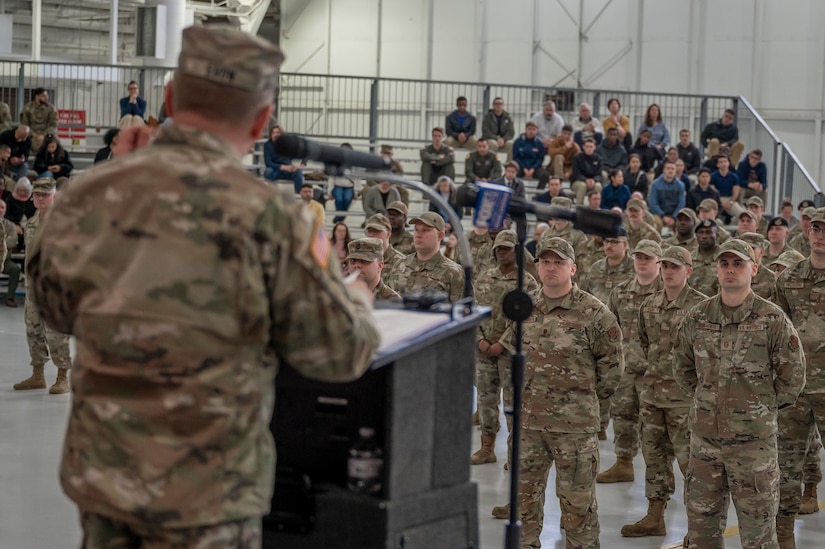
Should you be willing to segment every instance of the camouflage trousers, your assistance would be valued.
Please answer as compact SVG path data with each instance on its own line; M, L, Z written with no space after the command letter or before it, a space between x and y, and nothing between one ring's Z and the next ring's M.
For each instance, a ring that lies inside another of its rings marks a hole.
M243 520L213 525L175 529L166 529L153 525L140 525L122 522L93 513L81 512L81 523L83 534L81 549L260 549L262 544L261 517L255 516Z
M562 520L567 540L567 548L598 549L600 531L595 486L595 479L599 466L598 438L596 434L572 433L556 433L524 428L521 432L521 455L519 461L519 507L522 523L522 549L536 549L541 547L540 538L544 523L544 510L546 487L550 468L556 464L556 494L560 502Z
M29 348L32 366L41 366L48 362L50 355L57 368L71 369L71 360L69 346L69 336L56 332L45 325L30 298L30 292L27 292L24 308L27 341Z
M725 545L723 535L726 523L730 496L733 500L738 519L742 549L776 549L778 545L776 534L775 519L778 508L779 476L777 437L746 442L704 438L693 433L690 440L690 456L686 478L686 505L688 520L689 549L723 549Z
M610 407L611 398L609 397L606 399L600 399L599 402L600 431L606 431L608 427L609 423L610 415Z
M778 415L779 441L779 460L781 471L779 515L785 517L797 515L801 504L803 471L812 469L808 455L815 431L825 429L825 394L808 394L802 393L794 405L780 410Z
M505 355L495 358L488 357L478 353L476 363L476 382L478 394L477 400L481 431L484 435L495 436L500 429L499 408L500 396L503 388L504 409L512 408L512 390L511 365L510 357ZM507 413L506 418L509 431L512 426L512 416Z
M639 450L640 442L639 395L637 387L640 378L632 373L624 372L618 387L610 400L610 415L613 420L614 439L615 451L617 458L632 458L636 456Z
M802 478L803 484L818 484L822 481L821 460L821 452L822 447L821 438L817 429L813 428L811 430L809 446L804 462Z
M658 499L667 500L675 491L673 463L675 457L683 476L686 472L690 454L689 407L675 408L661 408L641 401L640 408L642 451L646 467L645 480L645 495L647 499Z

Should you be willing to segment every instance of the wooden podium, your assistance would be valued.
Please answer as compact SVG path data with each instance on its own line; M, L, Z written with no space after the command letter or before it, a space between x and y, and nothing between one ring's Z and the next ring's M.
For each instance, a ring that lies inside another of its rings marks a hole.
M342 384L326 383L305 379L286 366L277 377L276 409L272 423L278 454L278 476L271 514L264 519L264 548L436 549L443 546L455 549L478 547L477 489L470 479L472 389L477 324L490 310L484 308L468 316L451 318L448 314L392 310L376 311L376 320L382 332L382 345L367 373L357 381ZM381 497L349 492L346 487L348 453L360 427L372 427L385 456Z

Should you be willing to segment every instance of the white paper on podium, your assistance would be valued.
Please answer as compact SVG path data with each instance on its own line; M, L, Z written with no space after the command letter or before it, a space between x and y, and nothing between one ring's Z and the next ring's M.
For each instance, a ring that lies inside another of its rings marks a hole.
M381 338L379 352L393 346L402 341L414 338L450 322L450 315L445 313L420 312L398 309L378 309L373 311L373 317Z

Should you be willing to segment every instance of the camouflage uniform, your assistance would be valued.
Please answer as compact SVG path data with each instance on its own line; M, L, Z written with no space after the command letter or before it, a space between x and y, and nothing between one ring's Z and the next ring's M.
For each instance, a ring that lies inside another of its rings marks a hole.
M634 275L633 261L628 253L624 259L618 266L613 266L609 265L606 258L600 260L594 263L586 277L582 280L581 289L592 294L604 303L607 303L609 296L613 289L623 282L632 279Z
M682 320L692 307L707 297L686 285L675 300L669 302L663 289L646 299L639 310L639 335L640 345L646 356L646 368L639 391L640 415L642 426L642 453L646 464L645 485L645 496L649 499L667 499L675 492L672 462L675 458L684 476L687 467L689 455L689 432L688 417L692 396L676 383L673 376L672 352L678 328Z
M384 268L381 275L382 282L393 289L397 283L399 277L402 276L405 269L405 262L406 256L390 245L384 252Z
M761 264L758 268L756 276L752 280L751 288L756 295L770 301L774 301L776 282L776 278L773 272Z
M637 229L632 228L629 222L624 223L627 234L629 249L634 249L638 242L644 239L651 240L658 243L661 243L662 239L658 231L651 225L643 221Z
M693 272L689 278L688 282L690 286L706 296L712 296L718 294L718 278L716 272L716 262L715 257L718 250L718 246L707 253L699 249L691 253L691 257L693 266Z
M545 232L541 237L545 239L555 237L561 238L570 243L578 257L578 252L587 242L587 236L582 231L575 229L571 223L568 221L566 226L560 230L553 228Z
M689 548L724 547L723 536L730 494L736 507L742 544L746 548L778 547L774 518L778 510L777 408L793 404L805 383L805 358L796 331L779 308L750 292L744 303L727 314L718 294L693 308L682 323L673 352L673 368L676 382L693 396L690 417L691 428L690 455L686 480ZM742 242L734 239L719 250L726 250L728 244Z
M810 243L807 236L800 232L791 239L789 238L787 245L800 253L805 257L809 257L811 252Z
M611 399L610 417L613 421L615 451L617 458L633 459L639 450L640 431L638 390L641 383L641 376L645 373L646 359L639 340L639 311L643 301L661 289L661 280L658 276L651 284L642 286L635 277L618 285L611 293L608 299L608 307L617 318L622 330L623 341L622 350L625 366L625 370L619 385ZM640 246L650 243L654 245L644 250L638 250L648 255L647 250L660 256L659 246L652 241L642 241Z
M717 224L717 235L716 239L717 245L720 245L727 241L731 239L732 237L731 233L724 228L721 224Z
M780 463L783 475L781 485L780 516L794 516L799 510L802 493L801 483L806 452L810 444L810 437L817 428L821 434L825 428L825 347L822 342L825 337L825 275L813 268L809 257L784 270L777 280L776 291L776 302L787 314L799 332L807 361L807 383L796 404L783 410L780 415L779 431L780 445ZM805 466L806 478L813 482L822 475L815 470L816 464L810 458Z
M389 239L391 246L405 256L415 252L413 237L409 231L405 230L400 235L392 234Z
M439 177L446 175L452 180L455 180L455 160L453 148L448 146L444 142L439 149L435 149L433 144L431 143L421 148L419 152L421 161L421 174L422 182L431 186L435 185Z
M618 385L622 372L621 333L615 318L603 303L574 285L570 293L559 299L547 299L539 288L531 294L534 304L532 314L524 323L523 341L526 363L521 439L519 508L523 525L521 548L539 548L544 519L545 490L550 466L556 464L556 494L559 499L568 547L598 548L600 530L595 488L595 477L599 467L599 458L597 433L599 429L599 399L607 399ZM501 341L508 350L514 351L515 330L511 324Z
M605 258L604 247L602 242L598 241L590 236L585 243L576 250L576 257L577 271L573 281L581 281L589 277L589 273L593 265L598 261Z
M384 281L379 280L379 282L375 289L374 288L373 295L375 300L398 301L402 301L402 296L397 292L383 282Z
M492 181L502 176L502 166L495 153L489 152L483 157L476 151L466 155L465 162L465 171L466 181L471 182L481 179L488 181Z
M59 331L76 334L78 352L73 379L74 393L60 473L62 488L82 511L123 525L90 531L99 547L112 547L119 536L128 535L129 546L142 546L139 531L161 529L170 536L186 528L186 546L255 547L253 527L270 508L276 457L268 422L273 412L275 375L282 359L304 376L330 381L353 380L367 368L379 341L367 298L345 287L329 241L303 206L248 174L231 143L194 127L172 125L161 129L152 145L91 169L61 192L30 252L29 271L35 299L45 321ZM236 90L264 95L277 87L281 52L269 43L234 30L196 26L184 30L178 72L222 87L229 76ZM231 542L224 530L210 543L211 526L238 522Z
M42 135L49 133L56 135L57 129L57 111L50 103L37 103L37 101L32 101L25 105L20 115L20 119L21 125L25 125L30 127L32 132Z
M71 364L69 341L69 336L54 330L43 322L35 301L35 288L27 287L25 298L24 310L27 340L31 361L33 367L43 366L51 358L54 364L60 369L71 369ZM24 224L24 239L27 250L31 250L39 230L43 226L40 212L38 212Z
M679 246L683 247L692 253L698 249L698 242L695 235L692 235L690 239L686 240L680 240L677 234L675 234L661 241L661 246L663 250L673 246Z

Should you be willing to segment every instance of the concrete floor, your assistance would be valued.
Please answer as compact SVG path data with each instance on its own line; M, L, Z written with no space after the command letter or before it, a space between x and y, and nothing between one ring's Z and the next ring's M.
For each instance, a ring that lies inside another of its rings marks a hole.
M46 391L14 392L11 385L29 375L29 362L22 307L13 309L0 305L0 549L63 549L79 546L80 531L76 509L60 490L57 473L70 399L70 395L48 395ZM634 483L599 485L598 496L601 527L601 545L604 549L679 547L686 530L686 517L683 503L677 498L670 502L667 511L668 535L663 537L630 539L619 536L620 526L640 520L646 509L644 494L644 465L640 455L635 459L636 479ZM506 454L506 435L503 431L498 437L496 447L499 463L472 467L472 475L479 487L479 525L483 549L503 547L505 521L493 519L489 513L493 506L506 503L510 480L501 460ZM797 520L797 548L802 549L822 549L825 545L825 511ZM559 532L559 508L553 487L555 481L551 470L542 543L545 548L563 549L564 545L563 533ZM731 509L726 548L741 548L737 535L735 515ZM602 471L614 463L612 442L601 442ZM56 370L48 364L47 375L50 384L53 380ZM682 491L682 482L677 477L677 494ZM474 440L474 449L478 447L478 440Z

